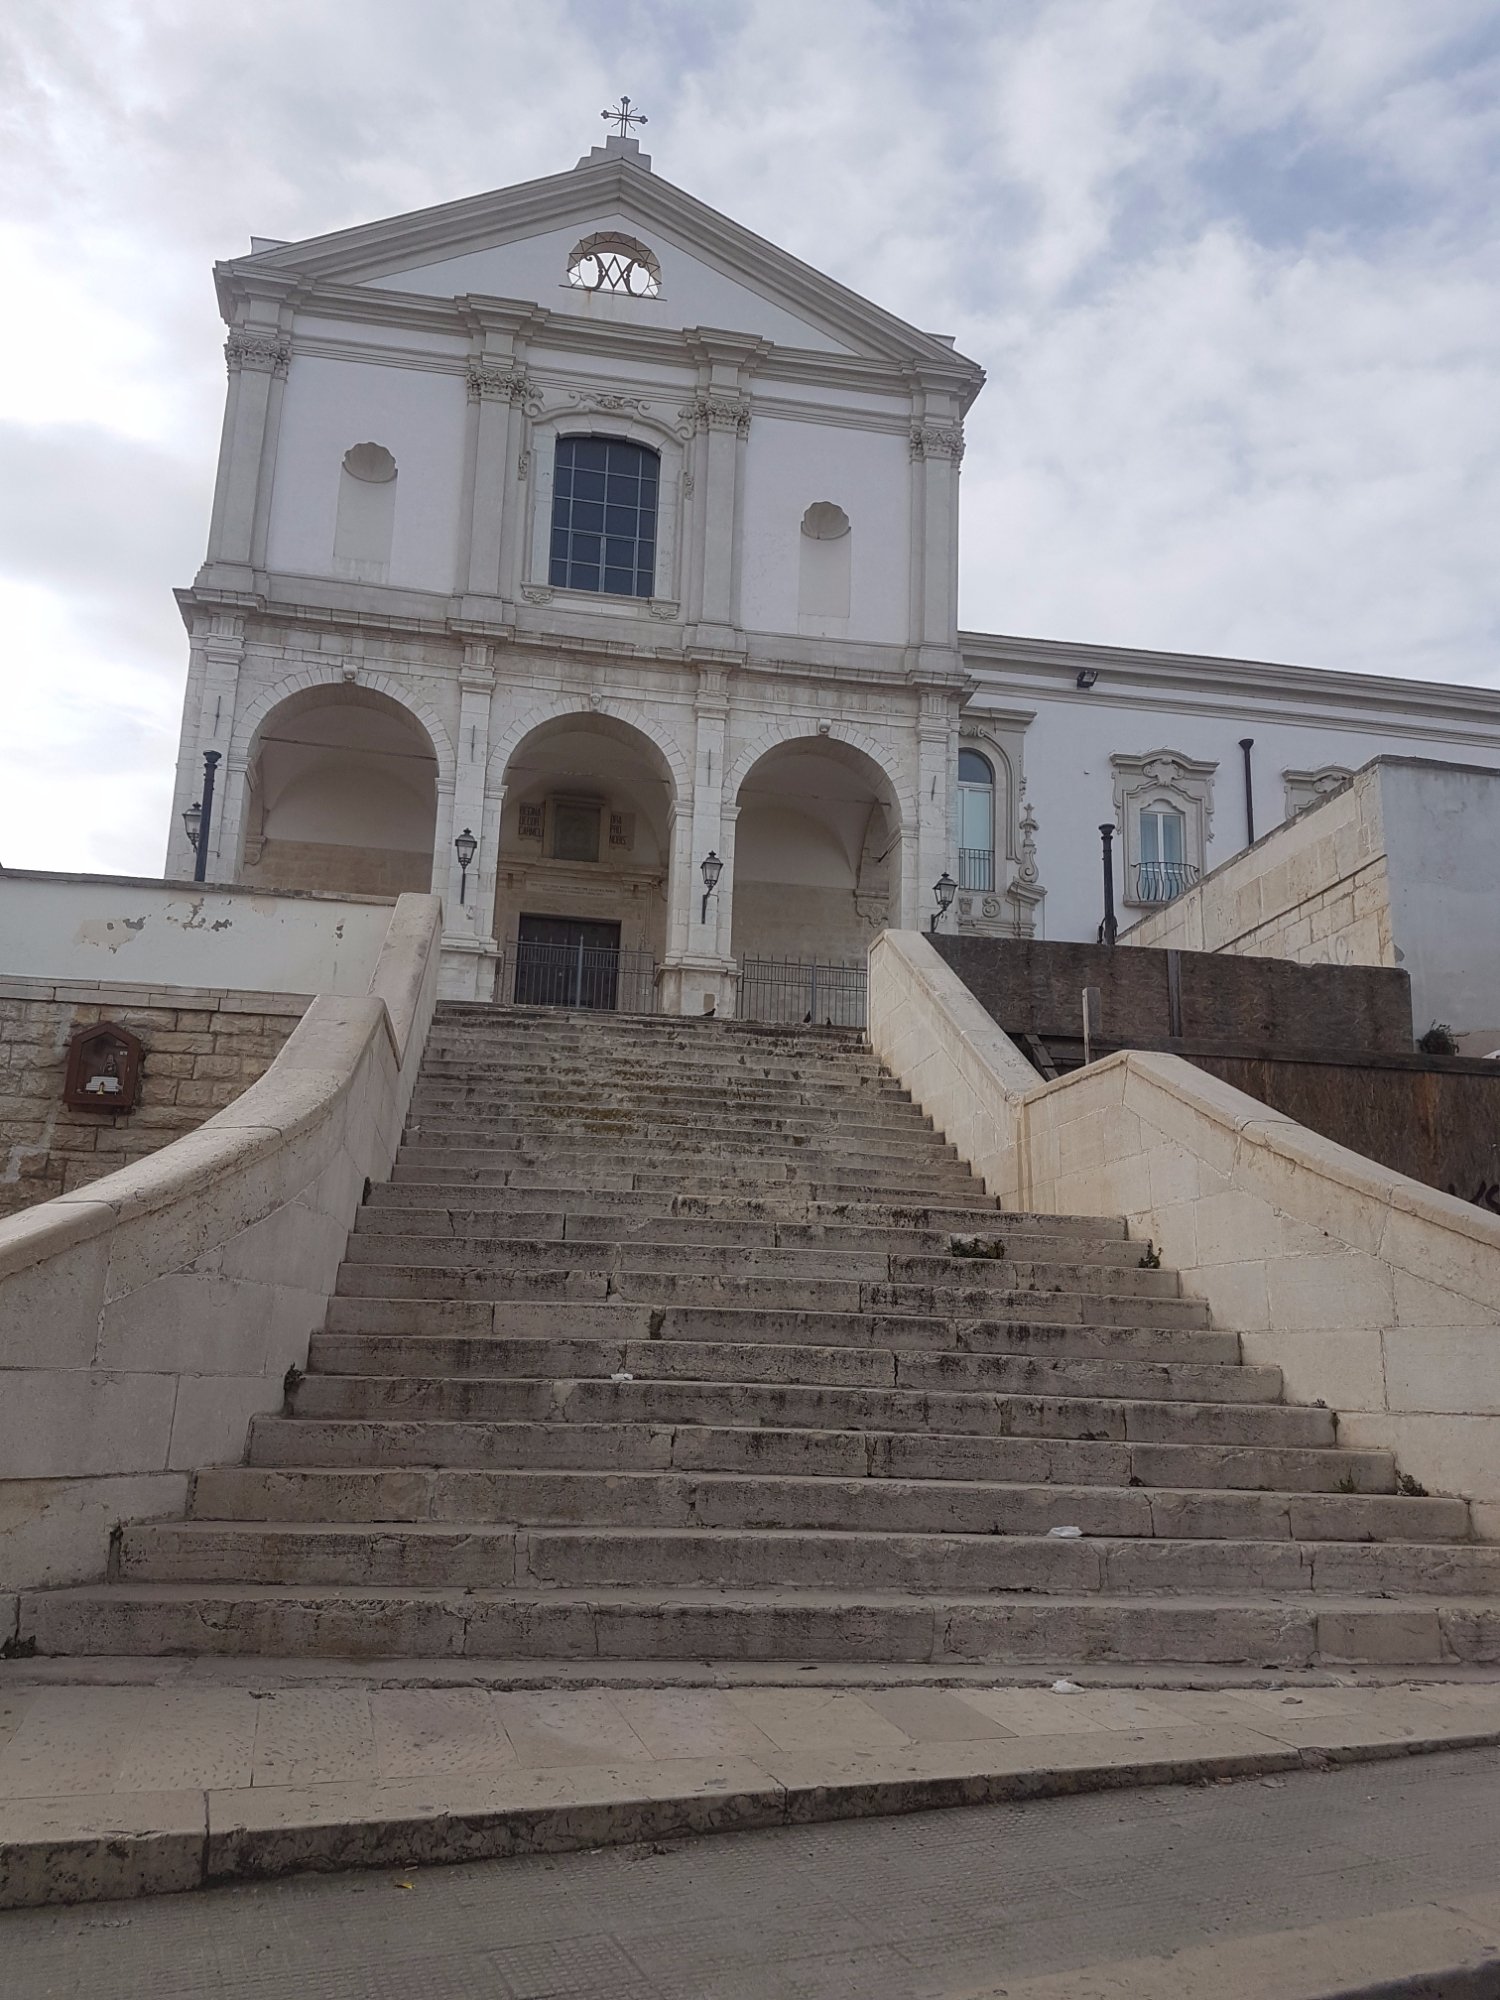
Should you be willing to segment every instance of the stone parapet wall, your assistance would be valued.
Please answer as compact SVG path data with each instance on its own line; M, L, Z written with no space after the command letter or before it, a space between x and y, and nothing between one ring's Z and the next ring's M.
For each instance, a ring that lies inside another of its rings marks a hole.
M361 997L317 994L267 1069L238 1099L168 1146L89 1185L0 1220L0 1633L5 1630L6 1592L103 1576L111 1526L122 1518L180 1513L194 1468L239 1461L252 1417L280 1407L287 1369L305 1366L311 1332L322 1325L351 1226L368 1182L390 1174L436 999L442 905L432 896L406 896L389 912L384 942Z
M308 996L215 991L201 988L154 988L0 979L0 1217L79 1188L191 1132L264 1074L303 1014ZM70 1108L62 1101L68 1042L76 1029L103 1020L115 1021L139 1037L144 1048L140 1100L130 1113L92 1112Z
M391 897L404 893L426 893L434 870L431 851L351 846L301 840L267 839L259 844L258 858L252 862L247 857L240 870L240 878L246 886L263 889Z
M1336 1411L1339 1442L1393 1450L1403 1471L1434 1491L1466 1497L1479 1534L1500 1540L1500 1218L1363 1158L1169 1053L1119 1052L1045 1085L968 989L920 934L888 931L871 950L868 1033L874 1049L1006 1209L1124 1216L1134 1237L1153 1242L1188 1294L1208 1301L1217 1326L1239 1333L1244 1360L1280 1366L1288 1399Z

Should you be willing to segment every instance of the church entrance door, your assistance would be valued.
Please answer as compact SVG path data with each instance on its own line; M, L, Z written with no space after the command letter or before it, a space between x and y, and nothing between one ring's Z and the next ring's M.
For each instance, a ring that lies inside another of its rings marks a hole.
M522 913L518 923L513 1000L516 1005L553 1006L615 1011L619 1004L621 962L620 923Z

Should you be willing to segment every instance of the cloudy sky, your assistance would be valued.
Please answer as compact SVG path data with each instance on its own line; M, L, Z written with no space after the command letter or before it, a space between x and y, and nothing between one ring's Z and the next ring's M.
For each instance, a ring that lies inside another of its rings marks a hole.
M567 168L600 134L599 108L625 89L645 107L656 170L885 306L958 342L989 369L964 465L963 621L973 627L1500 685L1500 4L1495 0L7 0L0 23L0 229L9 284L0 348L0 861L13 865L159 873L187 647L170 591L190 581L202 554L224 385L210 265L259 234L293 239Z

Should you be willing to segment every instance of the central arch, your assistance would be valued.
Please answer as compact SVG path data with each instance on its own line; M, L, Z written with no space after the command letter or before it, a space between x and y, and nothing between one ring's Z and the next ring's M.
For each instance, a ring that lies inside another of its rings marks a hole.
M671 861L671 833L678 791L670 759L649 735L613 714L592 709L557 712L518 731L506 747L493 929L504 956L501 999L640 1008L652 1005L654 969L665 954ZM624 955L612 967L608 953Z
M871 752L829 733L785 738L743 765L736 792L732 949L736 958L814 960L862 964L872 936L898 918L904 817L894 782Z

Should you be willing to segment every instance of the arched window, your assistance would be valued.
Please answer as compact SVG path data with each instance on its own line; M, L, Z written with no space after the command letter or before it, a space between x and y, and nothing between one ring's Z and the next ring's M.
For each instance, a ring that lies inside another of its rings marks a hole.
M659 261L648 248L634 239L607 231L585 239L574 248L568 263L568 283L577 289L655 298L660 292L661 270Z
M959 888L992 893L994 885L995 783L993 767L983 755L971 749L960 749L958 764L958 808Z
M565 435L556 441L549 580L554 587L642 598L653 596L660 461L654 451L621 438Z
M1189 872L1187 861L1187 823L1185 814L1165 800L1148 800L1142 804L1139 817L1139 857L1137 865L1136 900L1147 904L1171 901L1197 879L1196 867Z

